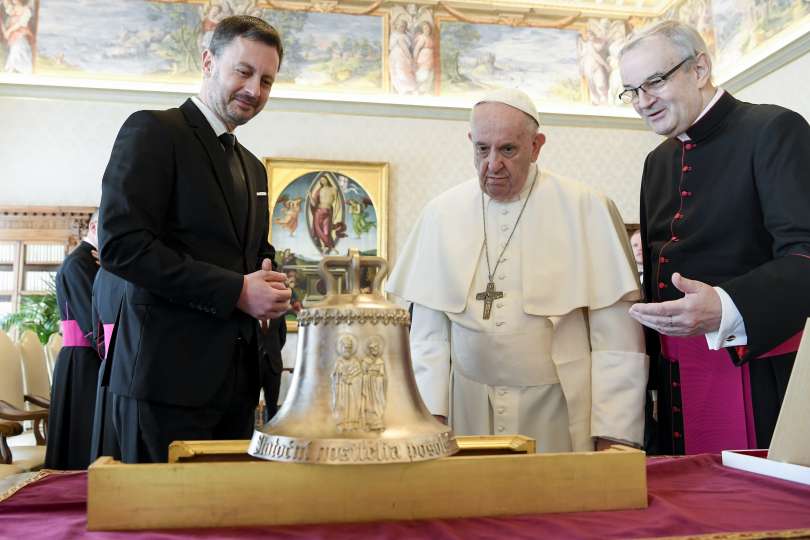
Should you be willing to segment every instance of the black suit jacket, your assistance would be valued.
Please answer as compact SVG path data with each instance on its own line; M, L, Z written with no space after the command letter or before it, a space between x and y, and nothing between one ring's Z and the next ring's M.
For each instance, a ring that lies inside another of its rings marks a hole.
M255 344L257 321L235 308L243 285L243 275L260 268L262 258L274 258L274 251L268 242L267 174L261 162L238 143L236 150L245 171L249 201L246 230L235 224L244 222L244 216L234 216L234 193L225 154L209 123L190 99L180 107L164 111L137 111L126 120L117 137L103 180L99 231L102 267L127 281L114 355L111 390L118 394L144 400L186 406L199 406L209 401L221 385L233 359L238 337Z

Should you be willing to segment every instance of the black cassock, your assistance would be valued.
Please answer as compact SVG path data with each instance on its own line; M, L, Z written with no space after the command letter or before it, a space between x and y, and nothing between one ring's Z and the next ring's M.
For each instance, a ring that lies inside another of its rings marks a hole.
M112 421L112 413L111 400L108 390L113 355L111 349L111 342L113 331L126 290L126 282L117 276L101 268L95 277L92 294L93 322L94 341L99 345L99 352L103 359L99 371L92 434L91 462L101 456L109 456L121 460L121 454Z
M796 353L767 355L801 331L810 312L810 125L797 113L777 106L744 104L727 93L687 131L688 141L668 139L651 152L645 163L641 195L641 231L644 248L644 289L646 300L657 302L677 299L683 296L670 282L673 272L725 289L743 317L748 345L725 348L721 360L739 367L750 381L749 409L755 422L748 436L760 447L768 447ZM682 380L684 366L661 355L659 339L647 340L651 359L651 378L658 390L659 453L688 453L690 419L685 411L690 408L704 426L720 426L725 422L723 405L702 408L690 402Z
M56 276L56 292L63 332L63 346L59 353L53 375L45 467L56 469L87 469L90 456L90 444L98 373L101 360L94 346L92 335L91 292L94 278L99 267L91 252L95 248L83 240L64 260Z

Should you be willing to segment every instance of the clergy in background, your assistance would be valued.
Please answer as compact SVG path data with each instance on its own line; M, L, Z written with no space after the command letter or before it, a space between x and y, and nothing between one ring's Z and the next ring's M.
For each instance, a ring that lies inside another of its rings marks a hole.
M448 418L456 434L522 434L535 438L541 452L586 451L607 447L612 440L641 445L647 366L641 327L626 312L641 295L621 217L609 199L579 183L540 170L535 164L545 140L533 102L524 92L509 89L492 92L473 107L470 134L477 177L456 186L429 202L408 240L389 281L388 291L414 304L410 341L416 378L422 398L433 415Z
M56 293L63 344L54 367L45 462L45 467L51 469L87 469L91 454L91 438L96 392L96 384L101 360L92 340L92 312L91 299L93 282L99 267L96 252L98 243L97 234L98 212L94 212L89 222L87 234L72 252L64 260L56 276Z
M621 51L620 66L624 87L621 98L632 105L653 131L667 138L646 158L642 180L640 216L647 304L634 305L630 314L661 335L649 342L651 358L659 358L653 371L658 388L659 452L669 454L717 452L725 448L768 448L805 321L810 313L810 128L800 115L779 106L744 104L711 83L712 64L702 37L692 28L676 21L664 21L629 40Z

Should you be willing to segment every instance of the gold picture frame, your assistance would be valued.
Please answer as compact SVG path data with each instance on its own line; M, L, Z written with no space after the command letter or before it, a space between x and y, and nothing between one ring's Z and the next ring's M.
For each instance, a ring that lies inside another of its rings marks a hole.
M317 271L318 264L323 257L329 255L344 255L352 248L360 250L361 254L387 257L388 213L388 186L389 164L381 162L333 161L290 158L264 158L268 179L269 240L276 250L276 260L280 271L287 273L293 293L293 309L287 316L287 331L297 332L297 312L317 302L324 293L323 284Z

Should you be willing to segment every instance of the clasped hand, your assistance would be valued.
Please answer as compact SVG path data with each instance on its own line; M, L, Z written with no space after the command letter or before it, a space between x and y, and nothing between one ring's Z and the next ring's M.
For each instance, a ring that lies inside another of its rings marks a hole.
M243 285L237 305L240 310L259 320L281 318L290 308L291 291L286 284L287 275L272 270L272 262L268 259L263 260L262 269L244 276Z
M668 336L686 336L701 335L718 330L720 326L722 315L722 304L719 296L712 286L702 282L688 279L675 272L672 276L672 284L686 296L678 300L655 303L635 304L629 309L629 314L640 323Z

